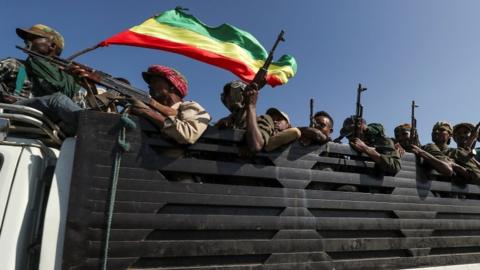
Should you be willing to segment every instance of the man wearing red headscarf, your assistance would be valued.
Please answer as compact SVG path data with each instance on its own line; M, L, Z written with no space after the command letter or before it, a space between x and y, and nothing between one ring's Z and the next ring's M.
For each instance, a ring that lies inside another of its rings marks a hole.
M148 119L158 126L162 133L181 144L192 144L196 142L207 128L211 118L204 108L194 101L183 101L184 97L188 94L188 83L181 73L172 68L159 65L151 65L147 71L142 73L144 80L148 83L150 95L158 102L165 107L158 111L153 110L149 107L139 101L135 102L131 112L137 115L142 116Z

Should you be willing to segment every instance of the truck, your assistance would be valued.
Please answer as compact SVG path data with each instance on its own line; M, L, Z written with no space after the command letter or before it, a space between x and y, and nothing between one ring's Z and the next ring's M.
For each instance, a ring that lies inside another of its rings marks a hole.
M59 128L33 108L0 103L0 260L2 269L192 269L199 270L322 269L398 269L455 265L461 269L475 269L480 261L480 189L476 185L452 183L441 178L433 171L425 169L413 154L406 153L401 160L402 170L393 176L379 174L372 160L339 143L305 146L296 142L276 151L244 156L243 130L219 130L211 126L194 145L180 145L162 136L153 124L135 117L128 118L135 124L127 128L122 115L85 110L80 114L78 136L66 138ZM340 185L354 185L359 192L348 192L335 189Z

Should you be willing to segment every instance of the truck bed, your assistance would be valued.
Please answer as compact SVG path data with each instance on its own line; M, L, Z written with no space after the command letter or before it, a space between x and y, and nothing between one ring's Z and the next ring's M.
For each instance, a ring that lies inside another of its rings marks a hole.
M180 146L160 136L154 127L146 121L134 117L138 127L127 132L126 137L131 147L122 157L109 245L108 269L185 269L208 270L313 269L385 269L475 263L480 262L480 188L475 185L454 185L447 181L431 180L430 172L416 165L415 157L409 153L402 158L402 169L396 176L382 176L375 172L373 162L365 157L360 157L346 145L330 143L326 145L305 147L296 143L274 152L258 154L254 157L243 157L242 131L209 128L197 144L190 146ZM118 146L117 139L120 128L120 115L86 111L81 113L70 193L62 269L98 269L102 264L106 222L111 185L112 167ZM337 186L349 184L359 187L359 192L336 191ZM182 158L169 157L165 152L173 149L185 151Z

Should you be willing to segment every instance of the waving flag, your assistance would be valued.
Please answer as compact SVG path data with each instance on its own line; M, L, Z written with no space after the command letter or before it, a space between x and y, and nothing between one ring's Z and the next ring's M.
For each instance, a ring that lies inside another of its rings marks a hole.
M268 53L262 45L249 33L228 24L223 24L217 27L209 27L193 16L185 13L182 9L176 8L151 18L139 25L117 34L100 43L99 46L106 46L114 44L144 47L163 50L181 54L230 71L247 82L252 80L256 73L266 60ZM267 83L272 86L284 84L295 75L297 67L295 59L288 55L283 55L277 61L273 61L268 70L267 77Z

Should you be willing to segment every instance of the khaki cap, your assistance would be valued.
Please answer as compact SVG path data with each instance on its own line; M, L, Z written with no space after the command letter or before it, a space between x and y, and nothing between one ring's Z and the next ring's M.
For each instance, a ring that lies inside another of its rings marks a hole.
M60 50L63 50L64 46L64 38L59 32L52 28L48 26L41 24L37 24L35 25L34 25L28 29L17 28L16 31L17 35L21 38L25 40L30 40L41 37L48 38L52 39L52 40L57 46Z
M290 124L290 120L288 115L284 112L281 111L276 108L272 107L273 108L269 108L266 112L266 114L272 116L272 114L279 114L286 120L288 124Z

